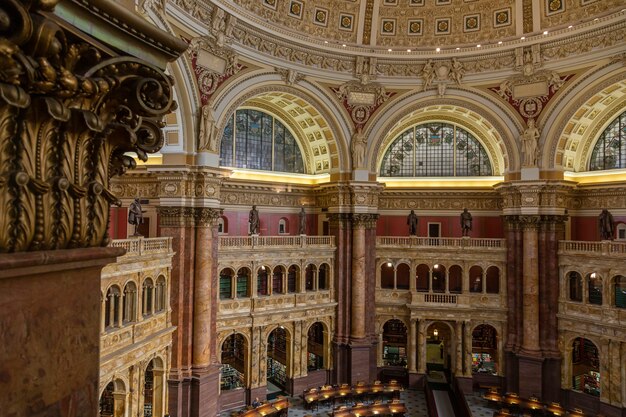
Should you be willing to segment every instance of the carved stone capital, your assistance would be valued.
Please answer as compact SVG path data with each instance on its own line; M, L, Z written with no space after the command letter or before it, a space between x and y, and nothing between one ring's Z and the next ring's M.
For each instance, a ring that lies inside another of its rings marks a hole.
M542 219L541 216L535 215L521 215L518 216L520 224L524 231L528 231L537 230L539 226Z
M194 208L186 207L157 207L157 211L159 215L160 227L189 227L194 225L195 216L194 215Z
M222 214L222 210L218 209L208 208L195 208L195 222L196 226L213 226L217 224L218 220Z
M379 216L378 214L352 214L352 223L354 228L359 228L370 229L376 227L376 222Z

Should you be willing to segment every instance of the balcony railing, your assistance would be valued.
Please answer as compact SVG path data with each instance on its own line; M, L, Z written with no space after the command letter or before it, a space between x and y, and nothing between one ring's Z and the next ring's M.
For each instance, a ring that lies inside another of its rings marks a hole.
M310 247L334 247L334 236L242 236L238 237L220 236L219 241L219 249L250 248L270 247L274 248L281 247L289 248Z
M619 257L626 255L626 242L596 241L559 241L559 252L563 253L580 254L586 253L606 255L621 256Z
M109 246L112 247L120 247L126 249L126 253L125 256L138 256L146 254L167 253L172 251L172 237L163 237L151 238L137 237L137 238L113 240Z
M404 247L408 248L429 247L452 248L470 248L493 249L501 249L505 248L505 239L471 238L452 238L444 237L438 238L410 236L408 237L377 237L376 240L377 247Z

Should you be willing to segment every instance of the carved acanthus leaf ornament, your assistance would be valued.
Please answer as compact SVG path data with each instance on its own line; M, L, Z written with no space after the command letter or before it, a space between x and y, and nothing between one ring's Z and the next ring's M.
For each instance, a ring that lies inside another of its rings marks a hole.
M161 118L175 107L172 97L172 80L157 67L132 57L106 57L93 45L74 35L40 13L53 11L56 1L36 2L16 0L5 0L0 6L0 252L72 248L107 245L109 240L107 233L110 204L118 201L109 190L109 181L112 175L118 175L135 166L135 160L124 153L135 152L140 159L147 160L147 154L158 151L163 144Z

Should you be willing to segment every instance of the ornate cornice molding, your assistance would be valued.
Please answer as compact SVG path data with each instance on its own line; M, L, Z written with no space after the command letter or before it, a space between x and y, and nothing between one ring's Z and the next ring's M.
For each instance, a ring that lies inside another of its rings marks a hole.
M0 72L0 161L0 204L4 214L0 221L0 252L90 247L107 245L110 239L107 234L110 204L120 202L109 189L110 178L135 167L135 160L125 154L134 151L141 160L147 160L147 154L158 151L163 144L162 117L175 108L172 90L172 79L156 66L131 56L110 56L112 49L103 46L99 51L96 40L85 40L86 34L79 36L43 15L54 10L57 1L32 3L11 0L0 5L0 13L8 18L8 25L0 27L1 60L3 68ZM111 14L102 22L94 17L108 34L113 17L125 25L136 21L121 11L119 5L109 7L108 2L67 2L63 3L64 12L71 15L77 8L86 8L89 13L101 15L108 9ZM171 50L165 56L172 58L178 55L179 41L153 28L145 35L161 42L160 47ZM145 45L147 55L154 54L155 61L163 62L163 51L150 51L151 46ZM145 22L128 31L134 32L145 27Z

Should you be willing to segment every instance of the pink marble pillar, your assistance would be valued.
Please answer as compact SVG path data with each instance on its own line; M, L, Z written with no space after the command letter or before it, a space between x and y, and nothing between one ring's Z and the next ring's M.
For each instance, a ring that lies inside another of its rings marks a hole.
M524 355L535 356L540 355L540 350L539 337L540 333L539 318L539 289L538 240L538 230L539 216L522 216L521 220L523 224L523 306L522 314L523 318L523 332L522 351Z
M365 228L368 215L355 215L353 219L352 273L351 280L352 291L351 316L351 328L350 335L352 339L362 339L366 337L365 320L366 307L365 264Z

